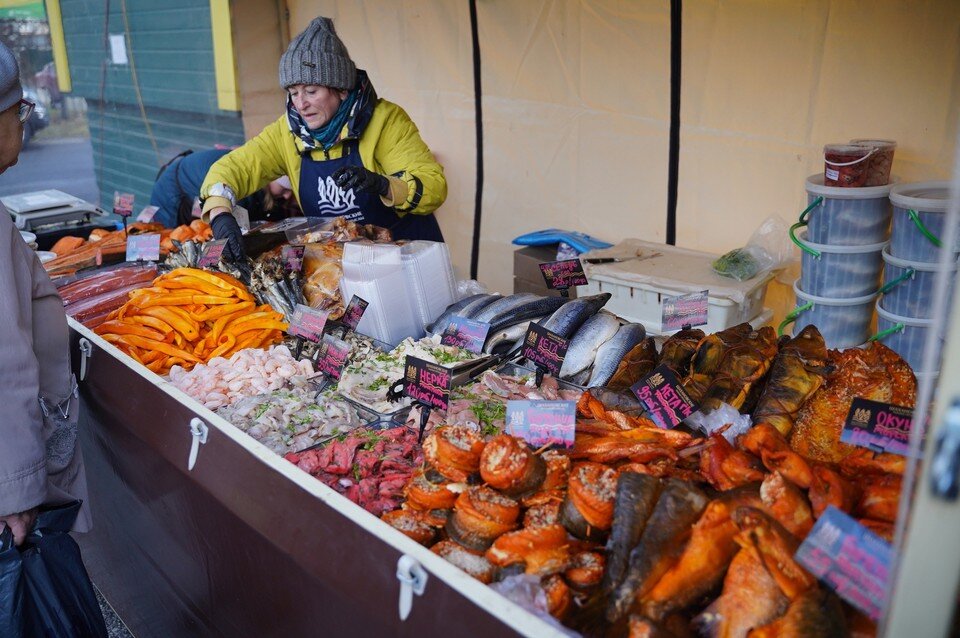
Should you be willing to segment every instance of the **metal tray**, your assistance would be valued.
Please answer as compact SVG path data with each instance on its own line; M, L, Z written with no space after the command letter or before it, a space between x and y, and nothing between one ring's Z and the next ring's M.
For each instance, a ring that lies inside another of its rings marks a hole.
M525 366L515 363L506 363L495 370L496 372L512 376L524 376L530 374L536 374L536 369L531 366ZM559 387L562 389L583 392L587 390L587 387L575 384L557 378Z

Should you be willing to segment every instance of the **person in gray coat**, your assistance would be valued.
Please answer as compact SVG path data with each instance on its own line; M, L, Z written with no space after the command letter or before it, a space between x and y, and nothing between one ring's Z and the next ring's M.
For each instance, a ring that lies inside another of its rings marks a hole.
M39 506L61 504L86 497L86 481L77 438L78 395L76 383L71 371L68 327L61 299L33 250L25 243L7 210L0 203L0 324L4 332L0 346L0 511L0 530L5 523L13 533L16 544L21 544L33 525ZM34 106L23 98L17 62L9 48L0 43L0 173L16 164L22 143L22 128ZM74 531L87 531L90 526L89 510L83 506L74 527Z

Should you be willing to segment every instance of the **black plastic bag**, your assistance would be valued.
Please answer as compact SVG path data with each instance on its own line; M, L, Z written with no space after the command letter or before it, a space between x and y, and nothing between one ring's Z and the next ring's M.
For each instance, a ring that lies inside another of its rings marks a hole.
M0 620L0 635L49 638L82 637L107 638L107 629L92 584L82 562L79 547L69 534L82 502L76 501L65 505L41 508L34 527L20 548L12 548L12 534L6 529L0 537L0 613L5 614Z

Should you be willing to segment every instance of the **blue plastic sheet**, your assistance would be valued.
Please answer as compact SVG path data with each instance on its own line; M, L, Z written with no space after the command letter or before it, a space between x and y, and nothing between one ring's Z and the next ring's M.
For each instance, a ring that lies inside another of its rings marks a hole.
M557 244L562 242L569 245L581 253L596 249L609 248L612 244L599 240L580 232L552 228L533 232L518 236L512 242L516 245L537 246Z

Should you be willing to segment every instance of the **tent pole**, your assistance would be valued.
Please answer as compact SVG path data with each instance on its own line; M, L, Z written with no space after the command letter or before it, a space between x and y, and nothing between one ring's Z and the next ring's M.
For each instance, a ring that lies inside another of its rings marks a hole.
M681 70L682 1L683 0L671 0L671 40L670 63L670 118L668 172L667 214L666 231L666 244L676 245L676 218L679 162L680 128Z
M476 176L474 222L472 240L470 274L471 279L477 279L480 243L482 204L482 199L484 180L483 147L482 93L481 80L481 61L476 0L469 0L473 61L475 107L476 139Z

